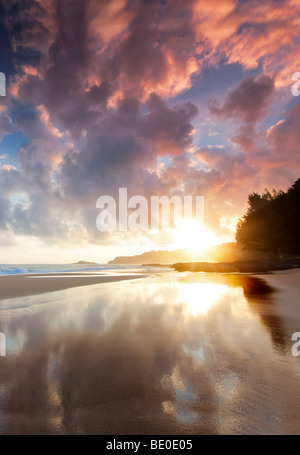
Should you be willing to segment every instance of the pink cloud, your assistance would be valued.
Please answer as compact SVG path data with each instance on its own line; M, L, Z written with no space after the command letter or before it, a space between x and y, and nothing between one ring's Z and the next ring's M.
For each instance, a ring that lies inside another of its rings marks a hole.
M19 149L17 169L2 167L1 180L8 196L17 190L26 192L33 201L31 208L17 207L10 220L14 227L23 216L22 232L30 233L32 219L41 225L40 234L54 235L45 225L52 212L61 232L66 235L68 224L63 217L71 212L72 226L84 224L88 236L95 240L97 233L93 230L95 201L100 194L115 194L119 187L127 186L132 194L169 194L180 193L205 195L208 206L208 224L217 226L221 218L238 216L249 192L274 183L284 185L291 182L299 171L298 148L300 141L298 130L300 111L297 103L277 120L267 133L262 125L277 92L276 86L291 83L290 76L297 68L300 52L298 40L300 24L298 16L299 5L291 0L272 2L222 0L205 2L171 0L147 2L63 0L59 2L35 0L20 3L18 16L9 18L9 27L22 23L21 32L11 37L14 49L38 52L38 58L27 64L19 65L9 83L10 101L32 106L32 110L16 114L16 124L29 141ZM256 68L259 63L265 71L261 76L245 77L237 87L229 87L223 102L211 102L209 108L225 137L224 119L229 128L223 147L196 147L194 141L194 125L206 106L200 106L199 113L193 98L190 103L185 100L185 91L193 86L193 76L200 73L203 67L218 66L221 61L227 63L238 62L243 69ZM3 134L8 134L12 127L6 119L2 126Z

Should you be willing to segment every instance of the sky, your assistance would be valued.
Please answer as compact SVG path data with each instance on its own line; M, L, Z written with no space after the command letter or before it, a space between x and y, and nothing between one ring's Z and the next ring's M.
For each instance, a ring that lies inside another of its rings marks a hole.
M150 200L151 196L205 196L205 229L202 240L233 241L236 222L246 212L248 193L272 188L286 190L300 175L300 97L292 95L292 75L300 70L300 5L298 0L185 0L102 0L0 0L0 71L6 75L6 96L0 96L0 263L65 263L81 260L104 262L118 255L138 254L153 249L173 249L184 245L188 230L183 231L180 241L165 231L127 232L100 232L96 226L97 215L96 200L103 195L118 197L119 188L128 188L128 196L141 195Z

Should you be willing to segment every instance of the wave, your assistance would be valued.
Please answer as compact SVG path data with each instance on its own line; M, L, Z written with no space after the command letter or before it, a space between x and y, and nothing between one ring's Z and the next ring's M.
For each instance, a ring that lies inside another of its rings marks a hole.
M39 264L0 264L0 275L15 275L26 274L49 273L78 272L98 271L127 269L129 266L111 266L104 264L95 265L79 264L45 264L47 265Z

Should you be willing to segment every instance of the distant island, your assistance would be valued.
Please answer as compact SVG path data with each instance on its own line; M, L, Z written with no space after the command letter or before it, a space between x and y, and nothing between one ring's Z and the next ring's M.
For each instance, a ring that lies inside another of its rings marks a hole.
M98 263L94 262L84 261L80 260L82 261L79 261L76 263L73 264L82 265L98 265Z

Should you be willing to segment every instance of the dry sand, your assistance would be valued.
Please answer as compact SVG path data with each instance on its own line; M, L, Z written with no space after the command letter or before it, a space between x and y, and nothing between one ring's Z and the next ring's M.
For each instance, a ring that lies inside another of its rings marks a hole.
M91 274L73 273L54 274L41 274L19 275L0 276L0 299L6 299L51 292L63 290L74 287L122 281L141 278L141 275L116 275L112 276L108 275L103 275L95 276L95 274Z

